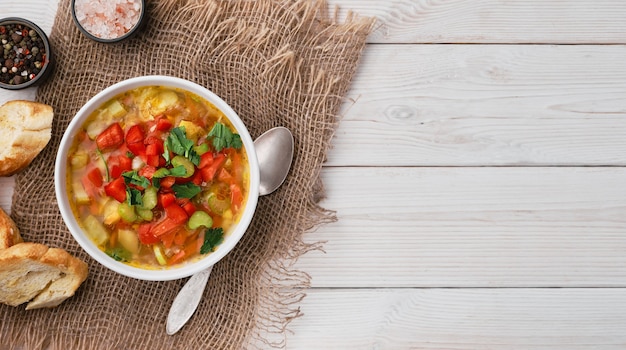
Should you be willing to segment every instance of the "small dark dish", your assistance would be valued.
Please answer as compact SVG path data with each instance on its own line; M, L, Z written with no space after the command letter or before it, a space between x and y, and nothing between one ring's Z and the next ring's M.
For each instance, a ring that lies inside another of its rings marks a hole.
M11 17L0 19L0 42L2 45L0 48L0 87L5 89L14 90L23 89L37 84L43 81L49 74L52 69L52 54L47 36L39 27L30 21L20 18Z
M146 5L145 0L71 0L71 13L74 21L78 29L87 37L95 41L103 43L116 43L128 38L135 34L142 26L145 21Z

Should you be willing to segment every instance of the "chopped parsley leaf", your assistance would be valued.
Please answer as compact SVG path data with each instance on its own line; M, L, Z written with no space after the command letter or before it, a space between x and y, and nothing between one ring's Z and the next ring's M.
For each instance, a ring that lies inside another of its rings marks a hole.
M175 184L171 187L174 192L176 197L179 198L192 198L203 190L198 186L193 183L189 182L190 183L179 184Z
M200 250L200 254L206 254L215 250L215 249L223 240L224 233L222 227L216 228L210 228L206 229L205 233L204 242Z
M242 142L239 134L234 133L225 125L217 121L207 136L212 138L212 143L216 151L220 151L225 148L233 148L238 149L242 147Z

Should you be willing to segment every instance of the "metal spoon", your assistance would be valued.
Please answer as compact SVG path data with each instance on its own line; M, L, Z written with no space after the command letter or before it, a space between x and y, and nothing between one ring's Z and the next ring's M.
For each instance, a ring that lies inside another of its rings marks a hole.
M284 181L290 169L294 150L294 141L292 133L287 128L277 127L269 130L258 137L254 142L260 170L260 180L259 195L263 196L274 192ZM168 315L166 326L167 335L172 335L179 331L193 315L200 301L209 278L212 266L205 270L193 275L180 291L174 300Z

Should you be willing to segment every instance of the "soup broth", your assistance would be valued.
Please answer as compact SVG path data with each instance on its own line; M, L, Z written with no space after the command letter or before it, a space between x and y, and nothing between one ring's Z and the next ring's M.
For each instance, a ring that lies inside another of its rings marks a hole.
M160 269L197 259L214 251L238 221L248 196L249 170L246 151L236 130L224 114L208 101L184 90L157 86L135 88L111 99L91 114L74 139L68 158L68 196L78 222L96 245L114 259L141 268Z

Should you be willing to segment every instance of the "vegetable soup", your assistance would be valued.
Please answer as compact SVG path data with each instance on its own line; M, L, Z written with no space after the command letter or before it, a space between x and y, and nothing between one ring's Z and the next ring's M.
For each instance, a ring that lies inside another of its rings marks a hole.
M68 159L68 195L77 220L94 243L112 258L137 267L152 269L164 268L199 258L214 251L238 221L248 196L249 170L246 152L235 129L224 114L208 101L184 90L157 86L150 86L133 89L114 97L90 115L73 142Z

